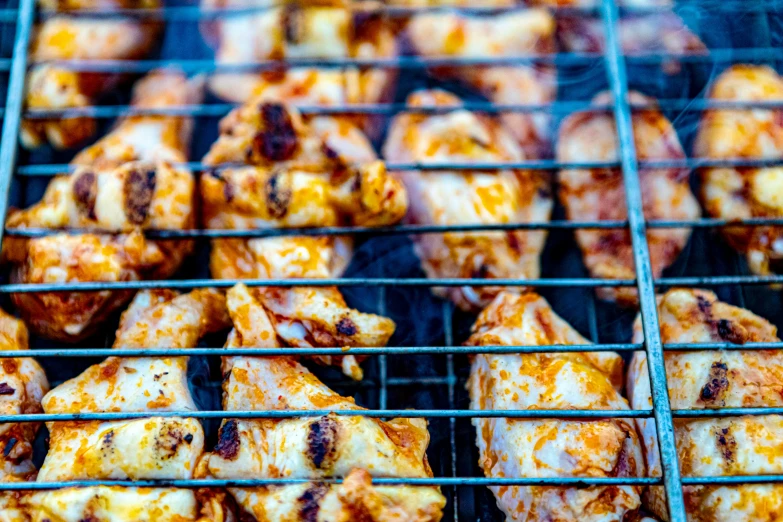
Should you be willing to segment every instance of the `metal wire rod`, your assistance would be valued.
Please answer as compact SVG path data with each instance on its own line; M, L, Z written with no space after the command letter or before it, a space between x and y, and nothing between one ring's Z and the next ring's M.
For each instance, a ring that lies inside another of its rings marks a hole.
M364 356L385 355L506 354L565 353L584 352L604 352L608 351L623 352L644 350L643 343L605 343L603 344L517 346L519 345L453 346L366 347L255 348L251 347L237 348L147 348L139 349L117 348L80 348L0 350L0 358L35 357L160 357L183 356L294 356L327 355L359 355ZM759 342L743 344L719 343L664 343L664 349L668 351L761 350L783 350L783 342Z
M531 287L621 287L634 286L635 280L570 278L544 279L448 279L410 278L406 279L392 278L336 278L314 279L225 279L217 280L203 278L183 280L153 280L106 282L101 281L33 284L0 284L0 293L74 292L114 290L171 289L228 288L240 283L252 287L327 287L331 286L346 287L370 287L389 286L434 287L440 286L453 287L469 286L478 287L492 286Z
M87 117L96 118L114 118L122 116L154 115L208 117L221 117L241 104L219 103L164 107L139 107L126 105L94 106L63 108L28 108L24 113L25 119L67 119ZM570 114L576 112L603 113L610 112L614 107L610 104L594 104L589 101L556 101L548 104L496 104L488 102L464 102L458 109L473 112L496 114L501 113L531 113ZM391 116L402 113L425 114L445 114L456 111L454 106L412 106L402 103L385 103L326 105L302 105L291 103L302 113L308 115L359 114ZM659 99L654 102L631 105L632 111L663 110L678 110L684 112L701 112L707 110L775 109L783 108L783 100L729 101L706 99L685 100L681 99Z
M660 454L670 522L686 522L686 515L678 459L675 442L672 418L657 311L656 290L653 278L644 217L642 195L634 138L631 112L628 106L628 81L625 63L622 57L618 33L619 13L615 0L602 0L602 14L606 43L606 63L609 74L609 81L615 105L614 113L620 147L625 194L640 304L640 312L644 334L652 392L653 411Z
M620 161L584 162L562 162L554 160L527 160L512 162L446 162L386 163L387 169L400 172L425 170L434 171L459 171L463 170L486 171L508 169L541 170L584 169L597 169L620 168ZM640 160L637 165L642 169L691 169L709 167L731 168L736 167L770 167L783 165L783 157L776 158L734 158L728 159L706 158L687 158L672 160ZM76 169L78 165L64 164L21 165L17 170L17 174L23 176L49 176L69 173ZM172 163L174 167L185 168L195 171L218 171L233 168L247 167L247 165L230 163L209 166L199 162L188 162L186 163Z
M474 232L483 231L546 230L615 229L628 228L628 222L621 220L589 221L576 221L556 220L544 222L470 224L454 225L399 225L383 227L344 226L304 228L260 228L240 230L226 229L196 229L174 230L148 229L143 231L145 236L150 239L184 239L259 238L289 236L335 236L348 235L357 236L412 235L436 233ZM660 229L783 226L783 218L763 218L759 217L739 221L717 218L703 218L695 220L654 220L646 221L647 227ZM14 237L37 238L62 234L74 235L91 234L121 234L116 230L64 227L66 228L6 228L5 235Z
M0 218L4 224L8 210L9 195L17 157L19 132L23 103L28 55L28 49L34 15L34 0L20 0L20 4L13 51L13 62L10 72L2 131L0 138L0 196ZM0 244L2 244L4 230L0 229Z
M315 481L319 483L336 484L342 483L342 479L332 478L304 479L293 479L280 478L276 479L190 479L168 480L140 480L136 481L110 480L61 481L45 482L0 482L0 491L55 490L53 489L110 486L121 487L165 487L188 488L217 487L250 487L281 486L311 483ZM542 485L555 485L579 487L621 485L636 485L640 486L660 484L660 479L639 477L616 478L612 477L584 477L500 478L458 477L409 478L373 477L372 484L378 486L443 486Z
M278 419L320 417L331 414L352 417L389 418L405 417L410 418L515 418L523 419L542 418L586 419L605 418L648 418L652 416L652 410L556 410L548 409L526 410L475 410L453 409L421 410L395 409L375 410L294 410L232 411L217 410L213 411L166 411L120 412L62 413L27 414L8 414L0 415L0 423L17 422L40 422L112 420L119 420L158 417L185 417L203 419Z

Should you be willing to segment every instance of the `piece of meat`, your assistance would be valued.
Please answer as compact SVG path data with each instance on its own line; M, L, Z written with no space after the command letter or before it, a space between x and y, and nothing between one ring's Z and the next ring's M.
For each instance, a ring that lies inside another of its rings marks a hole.
M223 422L216 448L204 461L204 474L220 478L297 478L312 479L346 477L341 485L314 482L300 485L229 489L243 510L259 520L269 517L276 519L286 513L289 520L348 520L351 513L362 515L362 520L381 521L397 519L423 522L440 520L445 500L437 488L404 486L394 487L374 487L371 476L400 477L432 477L426 455L429 436L424 419L394 419L387 421L366 417L329 414L315 418L265 419L229 419ZM279 410L300 409L361 410L353 401L330 390L305 368L289 357L223 357L223 405L226 410ZM253 299L245 285L237 285L228 292L227 305L235 328L229 336L226 347L278 347L273 315L258 301Z
M520 57L555 53L555 18L545 9L529 9L478 17L455 12L418 14L411 17L406 29L406 34L415 52L421 56L434 58L451 57ZM499 66L473 65L435 68L432 72L441 77L455 77L476 89L494 103L509 105L545 105L554 101L556 94L556 76L554 66L544 63L534 63L527 65L505 65ZM501 118L508 130L517 140L528 158L540 158L545 156L550 147L550 117L544 112L520 113L502 113Z
M568 219L580 221L627 220L627 211L623 176L619 169L568 169L559 172L559 197L565 208ZM557 160L563 162L600 162L619 161L619 146L613 115L605 112L585 112L572 115L563 122L557 146ZM687 171L676 169L641 169L640 180L645 219L692 220L699 218L700 212L697 200L690 191ZM592 277L615 279L635 279L633 253L629 231L620 229L578 229L575 235L583 254L585 264ZM672 125L658 110L634 111L632 119L637 157L642 160L684 159L685 155ZM690 228L650 229L647 233L653 276L657 277L675 261L690 237ZM628 287L597 288L598 296L628 306L636 306L638 298L636 289ZM653 100L636 92L630 92L631 103L652 103ZM610 93L601 93L594 100L597 105L611 103Z
M488 418L474 418L480 465L488 478L577 477L638 477L644 475L644 456L635 428L631 419L566 420ZM473 358L468 388L473 410L580 409L629 409L628 403L619 393L622 383L622 359L614 352L575 352L496 355L480 354ZM624 521L639 508L641 488L634 486L551 487L545 486L491 486L499 507L510 521ZM503 292L478 317L467 344L474 346L495 345L518 346L590 344L552 310L544 299L532 293L521 295Z
M551 216L552 198L548 175L542 172L506 169L489 171L470 170L448 171L407 171L398 173L409 194L410 207L407 218L408 223L427 225L447 225L546 222ZM455 106L452 112L436 115L402 113L393 120L383 151L387 161L407 163L433 163L511 162L525 160L524 154L510 134L497 119L459 109L459 98L443 91L433 90L414 93L407 99L410 106ZM546 230L487 232L422 234L413 237L416 252L428 277L439 278L525 278L536 279L540 273L539 259L546 237ZM452 300L465 310L477 311L488 304L501 289L496 286L433 288L434 292Z
M753 159L780 158L783 154L783 112L779 109L752 108L748 109L718 109L706 111L702 118L694 147L696 156L714 159ZM764 168L699 168L702 185L701 195L706 213L712 217L730 220L740 220L752 218L783 218L783 168L776 166ZM726 70L715 80L708 94L710 100L729 102L773 102L783 100L783 79L770 67L751 65L736 65ZM771 226L729 227L720 229L727 241L746 257L750 269L754 274L767 275L779 272L783 255L783 228Z
M350 122L328 118L303 119L291 106L257 100L243 105L221 121L219 138L203 161L218 168L202 175L200 187L205 228L217 229L324 227L348 225L377 226L394 224L402 219L407 210L407 194L401 182L387 173L383 163L379 162L366 136ZM258 291L258 296L274 314L278 333L290 346L383 346L395 330L392 320L350 309L337 288L297 288L269 288ZM238 279L319 278L340 277L353 254L350 237L334 236L286 236L246 239L217 239L212 242L210 267L213 277ZM363 375L355 357L317 357L320 362L339 365L347 375L359 379ZM224 163L244 163L250 166L219 168Z
M33 66L28 75L25 101L28 109L58 109L79 108L93 105L99 96L115 87L124 79L124 75L78 71L52 62L60 60L133 60L142 58L150 52L160 31L160 23L154 19L125 17L106 18L83 16L69 16L68 11L114 9L159 8L161 3L156 0L101 0L101 2L53 1L40 2L45 10L61 12L57 14L50 13L35 29L29 53ZM58 149L72 148L87 140L95 133L97 125L94 119L87 117L53 119L28 119L23 121L20 131L21 144L27 148L37 148L48 143Z
M778 350L706 350L681 352L669 351L665 352L665 365L672 409L715 409L737 407L783 407L783 354ZM704 476L774 474L783 471L783 417L774 414L713 419L674 419L677 451L683 476ZM658 297L658 305L661 335L663 343L713 343L780 342L775 327L764 319L746 310L723 303L711 292L700 290L674 289ZM778 520L783 509L783 487L777 483L734 486L685 486L683 490L689 520L695 522L741 522ZM632 408L637 409L652 409L652 398L646 357L643 352L636 352L629 367L627 387ZM661 465L654 419L636 419L650 475L661 476ZM645 507L663 519L668 520L663 487L649 487L644 496ZM643 342L641 320L636 319L633 342Z
M77 168L72 175L55 177L50 183L42 201L24 210L11 212L7 220L8 228L83 228L96 230L82 234L59 233L32 239L8 237L4 242L3 257L12 264L12 280L18 283L47 283L99 281L112 282L165 278L173 274L192 250L192 240L158 241L146 239L142 231L146 229L189 229L195 225L194 203L195 181L192 172L180 164L186 161L192 126L190 118L175 116L134 116L121 119L115 129L95 144L79 153L72 162ZM104 320L132 297L130 290L77 293L19 293L11 296L23 317L37 334L56 340L77 341L90 335ZM134 91L133 105L137 107L164 107L196 102L202 98L202 79L187 80L183 75L170 71L155 71L138 83Z
M207 41L214 41L217 64L227 66L275 60L308 59L394 59L398 56L396 40L389 19L377 10L365 9L359 4L323 1L311 5L292 3L251 13L226 17L201 25ZM392 101L398 71L392 67L359 67L353 66L321 68L303 66L248 72L219 72L210 78L209 89L220 98L239 103L257 99L303 105L343 106L353 104L369 104ZM201 4L213 8L241 7L246 4L240 0L206 0ZM377 118L355 116L350 118L368 131L377 127Z

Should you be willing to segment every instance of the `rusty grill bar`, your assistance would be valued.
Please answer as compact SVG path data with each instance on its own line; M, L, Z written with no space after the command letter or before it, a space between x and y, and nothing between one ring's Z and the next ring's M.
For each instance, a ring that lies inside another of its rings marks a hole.
M721 275L652 278L645 234L647 228L718 228L728 226L783 226L783 218L755 218L737 222L712 218L685 221L644 219L638 175L640 168L695 168L709 166L783 166L783 158L718 160L691 157L675 161L638 161L633 145L632 112L652 108L648 105L629 105L626 64L659 64L674 58L683 64L708 64L783 59L783 49L776 46L753 48L713 49L703 54L674 55L662 52L623 54L619 46L617 25L621 13L656 12L663 8L618 8L614 0L604 0L599 8L562 10L602 16L606 48L604 53L574 53L504 58L487 57L431 59L407 56L389 60L327 59L274 60L225 66L203 59L174 59L123 61L65 61L47 62L81 71L141 73L172 64L186 72L257 71L298 66L338 67L365 66L423 69L431 66L508 65L551 63L558 65L605 64L614 103L598 106L585 102L558 101L547 105L497 105L485 102L466 102L464 109L488 113L511 112L565 114L577 111L611 112L615 117L621 148L621 162L563 163L551 159L505 163L388 164L389 170L457 170L530 169L551 171L568 168L623 168L628 212L628 220L584 222L556 220L544 223L441 226L402 225L382 228L348 227L293 229L145 231L150 238L176 238L267 237L287 235L336 235L377 236L476 231L605 229L610 228L631 230L637 278L621 280L559 277L525 280L440 279L376 277L305 280L242 280L250 286L331 286L377 288L377 312L385 313L388 287L479 286L528 286L536 288L586 288L592 297L587 304L590 336L595 345L541 346L455 346L452 304L442 303L441 314L445 342L440 346L396 346L380 348L322 348L240 349L206 348L133 350L92 347L0 351L0 357L77 358L116 356L329 355L376 355L378 380L366 386L377 387L379 409L336 411L338 415L382 417L420 417L448 420L447 454L442 475L431 479L376 478L372 482L384 485L403 484L438 485L451 490L449 502L453 521L465 510L458 499L459 488L495 485L665 485L671 521L686 521L681 486L783 482L783 475L681 477L674 443L673 418L783 414L783 408L732 408L716 410L670 410L663 359L664 350L723 350L782 349L783 343L751 343L739 346L726 343L661 344L654 291L661 287L783 284L783 276ZM458 462L460 451L470 451L458 445L459 420L486 417L537 418L656 418L664 473L662 478L487 478L462 474ZM654 398L654 410L603 411L599 410L468 410L459 408L457 357L480 353L519 353L601 351L629 352L642 349L647 351ZM128 114L170 114L220 118L235 105L216 103L153 110L128 108L125 104L61 110L22 110L28 51L36 0L19 0L19 7L0 9L0 24L16 26L12 57L0 57L0 73L9 75L0 148L0 187L9 197L0 199L0 217L7 214L11 184L69 172L73 167L59 163L17 164L19 126L22 118L72 118L85 116L106 119ZM592 288L637 286L646 343L600 343L596 303ZM144 281L25 285L0 283L0 293L83 291L114 289L230 287L239 281L193 278L170 281ZM0 483L0 490L37 490L76 486L105 485L197 487L256 486L309 482L295 479L120 481L73 481L38 483ZM208 9L185 5L153 10L74 11L73 16L150 16L167 22L192 21L253 12L268 8ZM389 409L390 390L396 386L446 385L448 409ZM388 358L395 355L445 355L446 377L390 377ZM393 115L401 111L439 113L452 108L410 107L397 103L326 107L300 107L304 114L350 114ZM662 110L694 112L720 108L782 108L783 102L718 102L704 99L666 98L653 105ZM242 418L283 418L325 415L328 411L204 411L154 412L154 416L185 416L203 419ZM92 413L74 414L0 415L1 422L140 418L151 413ZM700 0L696 6L728 13L739 9L776 12L783 6L779 0L759 2L750 8L743 2ZM0 229L0 236L39 237L54 233L79 233L85 230ZM422 10L383 6L378 9L392 16L406 16ZM509 8L460 8L464 13L501 13ZM215 170L193 161L186 165L195 171ZM745 298L743 290L738 295L743 307Z

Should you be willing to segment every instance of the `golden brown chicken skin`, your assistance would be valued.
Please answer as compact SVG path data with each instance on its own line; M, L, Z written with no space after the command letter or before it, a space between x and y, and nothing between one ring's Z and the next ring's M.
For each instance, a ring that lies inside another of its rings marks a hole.
M158 8L161 4L155 0L103 0L99 2L63 1L41 1L43 8L51 12L35 30L29 54L31 62L36 63L27 75L26 106L30 109L63 109L87 107L93 105L98 97L120 83L124 75L78 71L52 62L59 60L131 60L143 58L149 53L160 30L159 23L148 18L105 18L82 16L69 16L66 11L150 8ZM59 149L73 148L91 137L96 131L96 120L86 117L55 119L30 119L22 121L21 142L27 148L35 148L48 144Z
M180 164L186 160L192 124L187 118L167 116L133 116L121 120L107 136L78 154L72 163L77 167L72 175L55 177L50 183L42 201L26 209L9 213L8 228L65 228L96 229L94 233L75 234L60 233L33 239L7 238L4 245L4 258L13 265L11 278L18 283L55 283L97 281L115 282L168 277L176 271L192 248L192 241L149 241L142 231L146 229L188 229L195 225L194 205L195 181L192 173ZM13 294L12 299L34 331L45 337L67 341L83 339L92 333L104 319L132 297L129 291L104 291L81 293L41 293ZM168 71L152 72L136 86L133 106L162 107L198 101L201 96L201 79L189 81L180 74Z
M224 421L215 450L204 459L203 473L220 478L289 478L318 479L334 477L345 477L341 484L308 483L293 485L252 488L229 488L244 513L258 520L323 521L356 519L372 521L401 520L420 522L440 520L445 500L437 488L404 486L381 487L372 485L372 476L397 477L432 477L426 455L429 436L425 421L420 419L395 419L383 421L366 417L329 414L319 418L261 419L233 419ZM225 410L299 410L304 409L361 410L352 399L338 395L322 383L304 367L288 357L223 357L223 404ZM280 345L271 315L243 284L228 291L227 304L235 328L229 336L226 347L275 347Z
M218 168L202 175L200 187L205 228L216 229L288 228L341 226L348 225L377 226L393 224L401 220L407 209L407 195L402 184L386 172L365 135L349 121L329 118L303 119L297 111L286 105L257 101L236 109L221 122L219 138L203 161ZM275 316L275 326L279 335L291 346L383 346L395 330L392 320L350 309L337 288L297 288L259 290L259 297ZM339 277L351 259L352 245L349 238L337 236L285 236L269 238L245 239L217 239L213 241L210 262L212 277L241 279L320 278ZM352 378L361 378L361 369L353 356L318 359L323 363L339 365ZM221 164L243 163L247 166L220 168Z
M738 407L783 407L783 354L778 350L709 350L665 353L665 365L672 409L714 409ZM703 476L777 474L783 470L783 418L780 414L700 419L674 419L677 451L683 476ZM662 341L666 343L714 343L779 342L775 326L747 310L721 302L711 291L674 289L657 298ZM685 486L684 491L688 520L695 522L770 522L779 520L783 507L783 487L777 483L735 486ZM649 409L653 406L646 355L637 351L629 367L627 387L633 409ZM649 473L660 477L661 469L654 419L637 419ZM661 487L650 487L644 497L646 508L668 521L664 491ZM643 341L641 321L636 319L633 342Z
M758 159L779 158L783 153L783 122L781 109L711 109L704 113L695 144L695 156L714 159ZM775 166L764 168L705 168L699 170L702 183L701 195L706 212L712 217L734 220L754 218L783 218L783 168ZM766 66L736 65L724 71L716 80L709 91L709 100L728 102L773 102L783 100L783 79L772 69ZM745 256L751 272L762 275L769 275L780 271L780 262L783 257L783 228L769 226L731 227L722 229L723 235L732 246Z
M568 219L580 221L627 220L627 212L624 185L620 169L569 169L559 172L559 196L565 208ZM563 122L557 146L557 159L562 162L605 161L618 161L619 151L614 119L610 113L585 112L572 115ZM644 214L647 219L690 220L698 218L700 214L698 202L689 189L688 172L678 169L641 169L640 174ZM631 279L635 277L632 246L629 231L620 229L580 229L575 232L586 266L592 278ZM653 160L684 159L684 153L671 122L656 109L634 112L632 119L637 156L641 159ZM659 277L664 269L673 263L688 241L691 230L686 228L648 230L647 239L654 277ZM634 288L597 288L598 296L628 306L635 306L638 298ZM629 96L633 103L653 103L652 99L633 91ZM595 98L596 105L611 102L610 93L603 93Z
M489 171L468 170L408 171L398 173L409 194L410 206L406 220L414 224L429 225L498 224L548 221L551 213L552 199L548 175L541 172L505 169ZM444 90L414 92L408 99L409 106L435 105L455 108L451 112L435 115L404 113L397 116L392 122L383 151L387 161L407 163L472 163L476 162L497 163L521 161L526 157L507 129L496 119L460 109L460 99ZM415 250L428 277L437 278L480 278L489 280L503 278L537 278L540 273L539 259L546 236L546 231L488 232L421 234L413 237ZM435 293L449 298L465 310L477 311L488 304L501 289L497 287L454 287L432 289Z
M187 378L187 357L135 358L110 357L49 392L42 400L46 413L114 412L151 412L151 417L129 420L61 421L49 423L49 449L38 476L37 481L193 479L204 449L204 433L200 423L194 418L154 416L154 412L196 410L196 406L190 393ZM223 494L217 491L161 488L86 487L34 493L24 499L32 520L78 521L89 515L99 521L130 520L166 521L229 520L223 504ZM139 292L123 316L114 344L115 348L192 348L204 334L225 328L229 324L223 294L207 288L182 295L168 290Z
M389 20L380 11L362 7L361 3L334 1L269 3L268 8L248 14L226 16L204 26L207 38L216 44L216 60L219 65L245 64L270 60L313 59L394 59L397 55L397 43ZM389 67L352 67L327 68L297 67L250 72L219 72L210 78L209 89L220 98L240 103L255 99L305 105L340 106L354 104L368 104L391 101L397 71ZM240 0L204 0L203 5L212 8L240 8L248 4ZM371 120L365 117L353 117L354 121L366 124Z
M555 18L545 9L529 9L478 17L454 12L423 13L412 16L405 32L416 53L425 57L488 58L517 57L554 53ZM556 94L556 81L554 68L549 64L538 63L531 65L471 65L434 68L435 75L458 78L476 89L494 103L509 105L545 105L554 101ZM550 118L545 112L525 113L516 112L502 114L503 122L529 158L543 157L550 148Z
M475 418L480 465L488 478L556 477L638 477L644 475L644 459L641 445L632 421L628 419L597 420L593 421L491 418ZM473 358L468 386L472 410L550 409L629 409L628 402L618 393L622 383L622 359L614 352L478 355ZM499 507L510 521L626 521L640 506L640 488L633 486L580 487L491 487ZM478 317L467 344L475 346L490 345L525 346L564 344L590 344L552 310L544 299L532 293L521 295L503 292Z

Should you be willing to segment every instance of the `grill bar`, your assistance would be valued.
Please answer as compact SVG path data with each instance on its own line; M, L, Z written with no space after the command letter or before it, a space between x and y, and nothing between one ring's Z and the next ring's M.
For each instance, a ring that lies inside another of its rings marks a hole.
M619 14L615 0L602 0L602 14L606 44L606 59L610 85L615 105L614 112L622 162L622 170L638 291L652 393L653 409L660 454L669 515L672 522L686 522L686 514L677 452L675 442L672 416L658 320L655 283L653 277L645 223L631 112L628 107L628 81L625 61L622 55L618 36Z
M87 117L96 118L115 118L120 116L157 115L208 117L224 116L239 105L223 103L214 103L161 108L118 105L88 106L75 108L27 109L24 113L24 117L30 119L45 119L52 118L63 119ZM550 104L496 104L485 102L465 102L458 108L468 111L494 114L501 113L529 113L568 114L575 112L603 113L613 111L613 104L593 104L588 101L557 101ZM442 114L453 112L456 108L448 106L409 106L403 103L379 103L375 104L357 104L326 106L295 105L302 114L310 115L359 114L392 116L402 112L422 114ZM720 109L783 109L783 101L726 101L707 99L686 100L680 99L658 99L655 103L631 104L631 111L660 110L675 110L685 112L697 112Z
M445 302L442 305L442 313L445 343L448 348L454 346L452 317L453 319L453 309L449 303ZM449 418L449 438L450 460L451 474L453 478L457 478L457 458L456 427L456 418ZM454 358L452 353L448 353L447 355L448 401L449 409L455 409L455 384L456 380L454 368ZM459 521L459 489L455 484L452 490L454 516L453 517L455 522Z
M528 160L513 162L493 162L485 163L477 162L453 163L386 163L387 170L396 171L418 171L423 170L438 171L524 169L531 170L591 169L620 168L621 164L615 161L597 162L561 162L554 160ZM724 159L702 158L689 158L674 160L646 160L637 162L640 169L693 169L707 167L753 167L757 168L783 165L783 157L777 158L738 158ZM48 176L64 174L74 171L79 166L66 164L21 165L17 170L17 174L23 176ZM198 162L172 163L173 167L186 168L199 172L206 171L217 171L248 166L235 164L208 165Z
M2 130L0 138L0 195L0 219L5 223L9 202L9 195L17 157L19 132L23 103L28 52L34 14L34 0L20 0L20 5L13 50L13 62L11 67ZM2 244L4 230L0 230L0 244Z
M220 63L207 59L120 60L85 60L77 59L55 60L40 60L33 63L51 65L74 71L101 73L145 73L160 68L175 67L187 73L250 73L271 70L282 70L299 67L337 68L350 67L368 67L398 69L425 69L433 67L508 66L543 63L564 66L595 64L603 58L603 54L595 52L569 52L563 53L526 54L519 56L492 56L434 57L402 56L395 58L357 58L349 57L297 58L261 60L252 62ZM629 62L641 64L656 64L676 59L683 63L711 63L720 62L729 63L764 60L777 60L783 58L783 49L776 47L760 48L715 49L702 53L639 52L624 55Z

